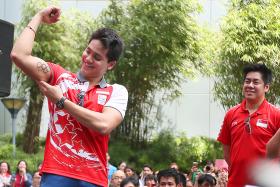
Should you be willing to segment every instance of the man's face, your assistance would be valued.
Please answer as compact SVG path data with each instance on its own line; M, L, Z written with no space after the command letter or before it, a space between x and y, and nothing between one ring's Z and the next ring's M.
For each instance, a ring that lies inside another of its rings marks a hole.
M107 55L108 49L104 49L103 45L102 44L99 40L92 40L84 51L82 55L82 60L81 71L84 77L88 80L90 80L96 78L100 78L109 70L113 69L114 65L115 65L116 61L108 62L108 58Z
M171 177L166 177L162 176L160 179L159 183L159 187L175 187L177 186L175 181L174 177L169 176Z
M260 101L260 100L264 99L265 95L266 91L267 93L269 89L269 85L265 85L264 80L263 82L261 73L257 72L249 72L246 76L246 77L243 84L243 92L244 96L247 101L256 102Z
M122 180L126 177L124 173L125 172L123 172L119 170L115 172L112 177L110 184L114 187L119 187L121 182L122 182Z

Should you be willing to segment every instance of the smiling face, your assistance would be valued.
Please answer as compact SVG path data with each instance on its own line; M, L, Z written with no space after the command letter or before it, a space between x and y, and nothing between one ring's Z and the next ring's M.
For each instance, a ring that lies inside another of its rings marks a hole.
M0 169L0 173L7 173L8 171L8 164L4 162L2 163L1 164Z
M116 61L110 61L109 63L107 55L108 49L105 49L104 47L100 41L94 39L89 43L87 47L84 51L82 55L82 59L81 72L84 77L89 81L100 81L103 75L109 70L113 69L116 63Z
M262 74L259 72L249 72L246 76L243 85L243 92L245 99L249 102L256 103L262 101L265 97L265 93L268 92L269 88L269 85L264 83L263 79L262 78Z

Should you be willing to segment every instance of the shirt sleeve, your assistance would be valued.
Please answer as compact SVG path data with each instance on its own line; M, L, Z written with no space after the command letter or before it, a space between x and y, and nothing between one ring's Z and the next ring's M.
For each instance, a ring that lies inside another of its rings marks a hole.
M110 107L114 108L120 112L123 118L124 118L126 109L127 107L128 98L128 94L127 90L124 86L117 84L115 84L114 83L113 88L112 94L109 100L105 105L104 107Z
M60 66L60 65L49 62L48 63L48 64L51 70L51 77L49 81L49 84L54 85L55 85L56 81L61 74L65 72L66 72L66 70Z
M230 118L229 120L230 116L230 112L227 112L224 118L224 120L220 130L220 132L217 139L218 141L225 145L230 145L231 141L230 130Z

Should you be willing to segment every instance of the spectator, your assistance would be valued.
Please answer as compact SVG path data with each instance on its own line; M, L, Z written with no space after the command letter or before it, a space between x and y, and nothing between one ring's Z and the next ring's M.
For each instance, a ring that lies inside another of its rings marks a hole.
M117 170L117 168L111 164L110 163L110 157L109 153L106 153L108 168L108 181L110 181L112 177L112 176Z
M178 173L176 170L170 168L168 169L162 170L158 172L157 177L158 183L158 187L179 187L179 183L180 181Z
M122 170L118 170L112 175L112 179L111 179L109 187L120 187L120 185L122 181L122 180L126 178L125 174Z
M191 180L193 184L195 184L197 177L197 175L202 174L200 173L204 173L198 168L198 163L197 162L193 162L193 165L191 169Z
M133 168L129 166L126 166L124 171L126 175L126 177L134 177L134 178L138 179L138 177Z
M124 173L124 170L127 165L125 161L121 161L118 166L118 169L123 171Z
M148 174L145 178L144 182L144 186L147 187L155 187L157 183L156 177L152 174Z
M0 164L0 187L7 187L11 186L10 182L12 174L11 176L11 174L10 167L8 163L9 162L2 161Z
M146 164L143 166L142 172L140 173L140 177L139 181L140 187L143 187L145 182L145 177L149 174L153 174L153 172L152 167Z
M120 187L139 187L139 182L136 178L132 177L128 177L126 178L121 182Z
M23 187L21 186L27 187L31 187L32 183L32 176L28 171L28 169L26 161L22 160L20 160L17 165L16 173L13 175L11 181L12 187Z
M185 174L177 171L179 176L179 186L182 187L187 187L187 180Z
M197 187L215 187L217 182L215 178L216 177L211 176L213 175L207 174L202 174L198 177L197 182Z
M40 187L41 177L40 172L42 165L42 163L40 163L39 165L38 163L37 171L34 173L32 183L32 187Z
M178 173L179 171L179 167L177 163L176 162L172 162L169 167L172 168L174 168Z

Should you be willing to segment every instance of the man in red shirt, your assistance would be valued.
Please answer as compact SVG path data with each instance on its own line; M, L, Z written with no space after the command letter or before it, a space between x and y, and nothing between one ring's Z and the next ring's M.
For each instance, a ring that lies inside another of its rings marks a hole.
M49 103L50 120L46 142L45 153L41 171L42 175L41 183L41 187L51 187L55 186L64 187L85 187L108 186L108 173L106 155L108 151L108 142L110 132L120 124L124 117L126 109L128 96L126 88L120 85L116 84L111 85L106 82L104 76L107 71L113 69L123 50L123 43L120 37L111 29L104 28L98 30L93 33L85 50L82 55L80 72L74 73L66 70L57 64L49 63L31 54L36 33L40 23L44 23L51 24L57 22L60 16L60 9L56 7L51 6L40 11L34 16L15 43L11 55L14 62L22 71L37 82L42 93L47 96Z
M253 182L249 176L249 171L251 166L257 159L266 157L266 144L275 133L276 133L280 126L280 111L265 99L265 94L269 91L269 87L272 80L272 72L263 64L252 64L247 66L243 70L244 79L243 90L244 100L239 104L228 110L225 116L218 139L223 145L224 157L228 164L229 168L229 176L228 187L242 187L247 184L253 184Z

